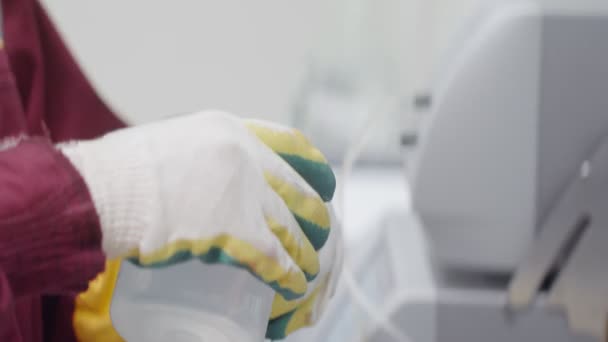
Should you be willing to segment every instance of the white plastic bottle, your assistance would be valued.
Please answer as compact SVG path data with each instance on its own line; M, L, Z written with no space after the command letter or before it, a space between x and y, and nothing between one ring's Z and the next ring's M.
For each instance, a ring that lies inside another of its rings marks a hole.
M208 265L196 259L170 267L153 269L139 268L128 262L123 262L119 274L111 307L112 322L118 333L128 342L263 342L274 296L274 291L244 270L224 265Z

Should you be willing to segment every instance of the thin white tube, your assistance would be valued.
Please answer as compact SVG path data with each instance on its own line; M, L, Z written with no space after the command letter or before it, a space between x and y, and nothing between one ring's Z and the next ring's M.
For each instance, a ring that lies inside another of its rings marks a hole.
M341 176L342 184L338 193L338 210L344 226L346 223L347 214L345 204L345 191L346 185L358 158L371 137L378 121L378 116L389 112L395 108L395 101L382 96L378 100L373 102L365 119L364 125L359 133L354 136L353 142L347 151L343 160ZM358 284L348 258L345 258L342 273L343 279L353 301L373 319L378 326L396 340L402 342L413 342L413 339L406 335L398 328L393 324L389 317L372 302L365 294Z

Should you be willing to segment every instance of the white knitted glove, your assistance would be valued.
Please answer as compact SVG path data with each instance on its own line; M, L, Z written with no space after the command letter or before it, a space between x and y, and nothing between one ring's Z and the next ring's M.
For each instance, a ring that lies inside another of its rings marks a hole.
M254 121L248 122L222 112L212 111L177 117L146 125L120 130L95 140L72 143L59 147L80 172L87 183L100 218L103 237L103 248L109 258L123 257L143 266L167 265L194 257L207 262L221 262L244 267L271 286L285 299L296 299L307 293L307 280L315 279L320 269L317 252L325 243L329 235L330 219L327 207L323 200L331 198L335 185L335 179L320 153L296 132ZM280 141L283 151L273 151L272 144ZM313 167L305 166L311 158Z

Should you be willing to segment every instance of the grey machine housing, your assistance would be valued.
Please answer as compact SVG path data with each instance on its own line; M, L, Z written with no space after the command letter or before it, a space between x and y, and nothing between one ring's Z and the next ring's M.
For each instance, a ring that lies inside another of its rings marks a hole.
M608 14L553 11L530 1L506 1L485 13L435 91L433 108L421 134L411 170L412 204L429 242L430 255L436 269L439 291L430 299L406 300L392 309L392 317L415 336L424 324L411 325L407 322L424 317L433 322L433 333L420 340L449 341L574 341L605 340L608 305L608 247L608 121ZM552 274L558 275L546 289L541 285ZM383 341L381 329L371 340ZM505 279L493 282L486 279Z
M488 272L512 272L522 260L527 249L531 246L544 220L581 167L608 132L608 15L553 13L531 3L514 1L494 8L485 15L461 51L435 94L435 105L420 137L420 144L414 157L411 180L413 205L430 239L434 255L441 264L451 268Z

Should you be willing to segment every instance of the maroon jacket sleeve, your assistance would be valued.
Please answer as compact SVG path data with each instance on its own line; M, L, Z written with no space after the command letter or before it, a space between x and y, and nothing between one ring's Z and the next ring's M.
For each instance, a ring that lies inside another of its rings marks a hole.
M0 152L0 315L10 306L12 301L25 296L52 294L73 294L86 290L89 281L104 269L104 257L101 247L101 233L98 218L84 181L66 158L54 148L52 144L42 139L24 141L17 146Z
M0 151L0 342L18 341L37 342L65 342L74 341L71 318L76 294L86 289L87 283L103 270L103 256L101 251L99 224L89 195L83 182L69 163L45 141L28 141L10 150ZM3 18L4 50L0 50L0 139L9 136L45 136L54 142L76 139L90 139L125 125L95 92L69 52L54 26L37 0L1 0Z

